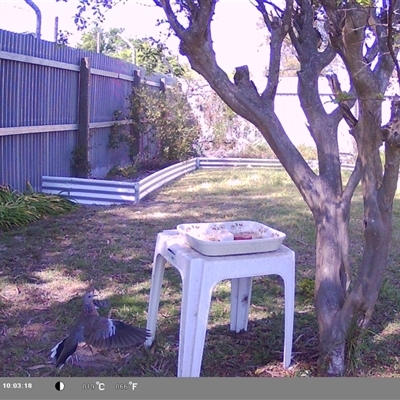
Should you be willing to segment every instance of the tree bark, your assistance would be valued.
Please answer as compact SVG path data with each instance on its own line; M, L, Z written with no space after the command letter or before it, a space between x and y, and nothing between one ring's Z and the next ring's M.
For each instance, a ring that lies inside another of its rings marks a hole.
M316 266L315 289L315 306L319 328L320 342L320 348L319 367L320 371L326 369L328 374L342 376L344 372L344 355L346 331L335 323L335 317L340 311L346 299L346 289L347 279L343 279L344 267L347 259L348 245L349 202L332 202L332 196L326 196L318 212L314 212L316 228Z

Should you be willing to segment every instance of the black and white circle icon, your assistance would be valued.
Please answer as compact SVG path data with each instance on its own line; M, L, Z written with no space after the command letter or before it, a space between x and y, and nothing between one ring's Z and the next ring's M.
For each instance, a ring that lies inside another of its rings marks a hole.
M57 382L56 382L55 386L56 390L61 391L63 390L65 386L63 382L59 381Z

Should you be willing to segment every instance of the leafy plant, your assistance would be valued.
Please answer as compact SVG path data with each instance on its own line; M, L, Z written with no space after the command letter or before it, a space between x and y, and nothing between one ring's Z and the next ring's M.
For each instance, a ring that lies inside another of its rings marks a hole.
M164 91L157 91L144 85L135 88L132 94L129 118L133 121L131 126L114 125L110 136L109 147L116 148L122 141L129 145L131 159L142 162L147 160L156 159L167 161L182 161L198 155L198 145L201 132L197 121L185 96L178 85L168 88Z
M72 210L76 205L69 200L56 195L50 195L42 193L36 193L33 189L29 182L27 182L27 190L23 193L19 193L6 186L0 186L0 229L6 230L15 227L21 227L35 221L48 215L58 215Z
M202 79L197 76L188 76L186 83L188 87L187 92L199 118L202 122L202 135L199 142L203 152L206 156L217 157L246 157L257 158L261 157L272 158L276 157L257 128L231 110L211 88Z
M314 298L314 285L315 287L314 279L306 278L302 278L297 284L297 289L299 294L303 297L305 302L307 302L312 303L312 302Z
M107 177L108 179L112 179L121 176L125 178L129 178L134 177L137 173L137 167L133 165L129 165L125 167L119 167L115 166L108 172Z
M88 146L76 146L72 152L72 156L71 167L74 176L83 176L81 175L87 176L91 173L91 165L88 159Z

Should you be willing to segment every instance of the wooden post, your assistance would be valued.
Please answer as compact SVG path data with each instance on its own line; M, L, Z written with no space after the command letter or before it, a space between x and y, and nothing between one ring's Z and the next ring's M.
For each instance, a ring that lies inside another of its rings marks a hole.
M133 87L138 87L140 84L141 80L140 73L142 71L138 70L134 70L133 79Z
M75 172L77 177L88 178L90 173L89 154L89 134L90 112L90 91L91 85L90 62L90 58L86 57L81 59L80 67L79 88L78 132L77 139L77 146L75 152L75 158L74 162L75 166Z
M160 87L159 85L160 92L164 93L165 92L166 84L166 80L165 78L161 78L160 83Z
M138 115L132 115L132 119L134 120L135 124L131 124L130 127L131 136L134 138L133 142L130 148L130 157L132 161L136 159L138 155L140 156L142 145L142 139L139 131L133 127L138 125ZM135 96L135 88L139 88L141 81L140 70L134 70L133 77L133 81L132 96Z

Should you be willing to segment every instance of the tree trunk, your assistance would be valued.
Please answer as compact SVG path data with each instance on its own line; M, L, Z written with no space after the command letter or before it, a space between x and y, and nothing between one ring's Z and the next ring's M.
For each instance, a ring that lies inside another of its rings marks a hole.
M360 118L355 129L359 155L359 162L362 173L362 186L364 209L364 248L361 262L358 268L355 283L348 292L349 278L346 274L348 267L348 231L350 200L349 198L333 202L334 196L327 190L321 200L321 206L313 210L317 232L316 247L316 271L315 304L319 328L320 344L319 370L321 375L340 376L345 375L347 357L346 346L350 341L357 340L357 335L368 326L377 300L387 266L392 234L392 216L393 200L396 189L398 169L398 149L386 143L386 171L383 175L379 149L381 143L380 128L376 121L380 121L380 111L372 101L361 101L362 110L367 110Z
M348 247L348 205L330 204L325 204L320 212L314 213L317 232L316 245L315 305L318 323L320 339L320 356L318 362L319 371L320 375L334 376L344 376L346 369L347 358L346 349L346 342L350 339L355 339L356 333L367 327L376 303L386 267L389 253L392 230L391 210L387 209L382 212L377 202L375 207L371 207L368 203L375 203L373 198L366 201L365 240L365 245L362 260L353 289L349 293L346 289L348 281L345 275L345 269Z
M342 308L346 298L346 288L348 281L346 274L347 267L349 204L342 202L333 202L330 195L321 200L321 207L314 214L316 229L316 268L315 291L315 305L318 321L320 340L320 351L319 366L321 371L326 370L328 375L343 375L345 368L344 355L346 332L335 324L335 318Z

